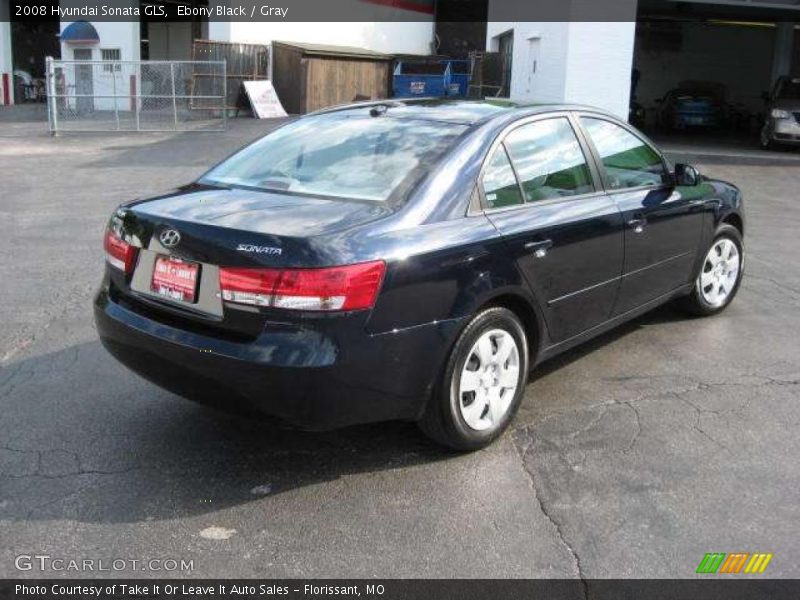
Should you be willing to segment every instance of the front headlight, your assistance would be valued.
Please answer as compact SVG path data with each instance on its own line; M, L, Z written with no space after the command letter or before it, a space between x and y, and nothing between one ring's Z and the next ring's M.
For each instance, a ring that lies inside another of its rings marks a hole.
M791 116L789 112L785 110L776 108L771 111L771 117L775 119L787 119Z

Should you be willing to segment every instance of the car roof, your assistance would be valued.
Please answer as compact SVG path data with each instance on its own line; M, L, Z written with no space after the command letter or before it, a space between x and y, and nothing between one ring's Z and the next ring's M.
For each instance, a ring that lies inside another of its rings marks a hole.
M355 116L374 114L373 109L379 109L381 113L396 118L436 121L466 125L470 126L485 123L496 119L505 121L517 117L553 112L583 110L610 115L607 111L589 106L566 104L542 104L503 98L465 99L415 98L413 99L391 99L362 102L331 107L311 113L307 116L335 113L345 115L351 114Z

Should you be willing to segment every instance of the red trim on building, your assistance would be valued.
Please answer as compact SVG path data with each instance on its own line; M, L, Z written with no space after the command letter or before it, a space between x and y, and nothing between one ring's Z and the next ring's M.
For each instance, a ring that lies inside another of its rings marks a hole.
M3 105L11 105L11 90L9 82L9 73L2 73L3 101Z
M420 0L416 2L413 0L362 0L362 1L378 5L388 6L399 9L423 13L433 15L435 12L433 1Z

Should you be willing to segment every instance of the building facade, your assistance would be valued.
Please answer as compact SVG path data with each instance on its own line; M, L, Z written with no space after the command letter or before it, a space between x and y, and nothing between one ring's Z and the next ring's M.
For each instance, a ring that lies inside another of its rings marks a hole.
M348 0L375 20L358 22L226 22L197 17L178 22L142 16L140 21L122 22L88 21L96 33L96 39L59 39L76 21L55 19L49 32L39 33L47 40L58 39L56 57L65 60L191 60L192 40L199 38L242 43L267 44L275 40L358 47L391 54L431 54L434 37L434 16L431 2L405 2L402 8L380 3L365 3L360 0ZM33 56L24 46L43 46L40 39L22 40L22 36L31 37L26 23L16 22L11 12L12 0L0 0L0 105L14 102L14 73L40 78L44 70L44 56ZM210 0L208 5L213 7L218 0ZM186 4L192 4L195 0L186 0ZM14 43L15 32L19 43Z
M800 31L793 21L800 18L800 5L790 1L746 0L557 0L565 21L517 22L500 20L514 14L520 0L475 0L485 2L484 35L477 35L474 22L468 27L444 22L450 14L444 9L440 16L433 8L448 5L425 0L398 2L391 0L342 0L356 4L364 15L374 17L370 22L224 22L196 17L179 23L155 19L132 22L90 22L96 33L96 40L62 39L55 46L64 60L190 60L193 39L265 44L280 41L350 46L391 54L431 55L445 48L464 57L471 51L501 52L506 55L505 96L530 101L586 104L601 107L625 119L636 94L651 114L657 114L662 97L686 82L713 82L726 91L726 103L756 120L772 83L781 75L800 75ZM0 103L13 103L13 70L30 70L38 78L43 68L41 55L20 62L18 44L12 40L21 25L8 16L11 0L0 1ZM64 33L73 23L56 21L51 31L40 28L31 47L41 48ZM615 21L585 21L588 5L595 14L606 9ZM441 40L442 33L450 31L452 39ZM190 5L196 0L181 0Z
M510 65L506 77L510 97L537 102L563 102L592 105L608 110L622 117L627 117L630 94L632 64L636 23L632 20L624 22L489 22L487 28L487 51L500 51L508 55L506 64Z

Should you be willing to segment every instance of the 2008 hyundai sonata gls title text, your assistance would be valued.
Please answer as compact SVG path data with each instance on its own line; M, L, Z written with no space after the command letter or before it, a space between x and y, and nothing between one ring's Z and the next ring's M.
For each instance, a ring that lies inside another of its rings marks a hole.
M316 113L287 123L216 166L196 182L168 194L123 205L112 215L105 238L107 269L94 305L97 327L105 347L124 364L162 387L201 402L260 411L306 428L325 429L372 421L398 419L417 421L432 438L460 450L487 445L506 428L520 404L529 370L537 363L673 298L696 315L711 315L724 309L736 294L743 272L743 219L740 193L733 185L704 178L690 165L671 165L647 139L623 122L595 109L572 106L519 107L510 103L417 100L353 105Z

